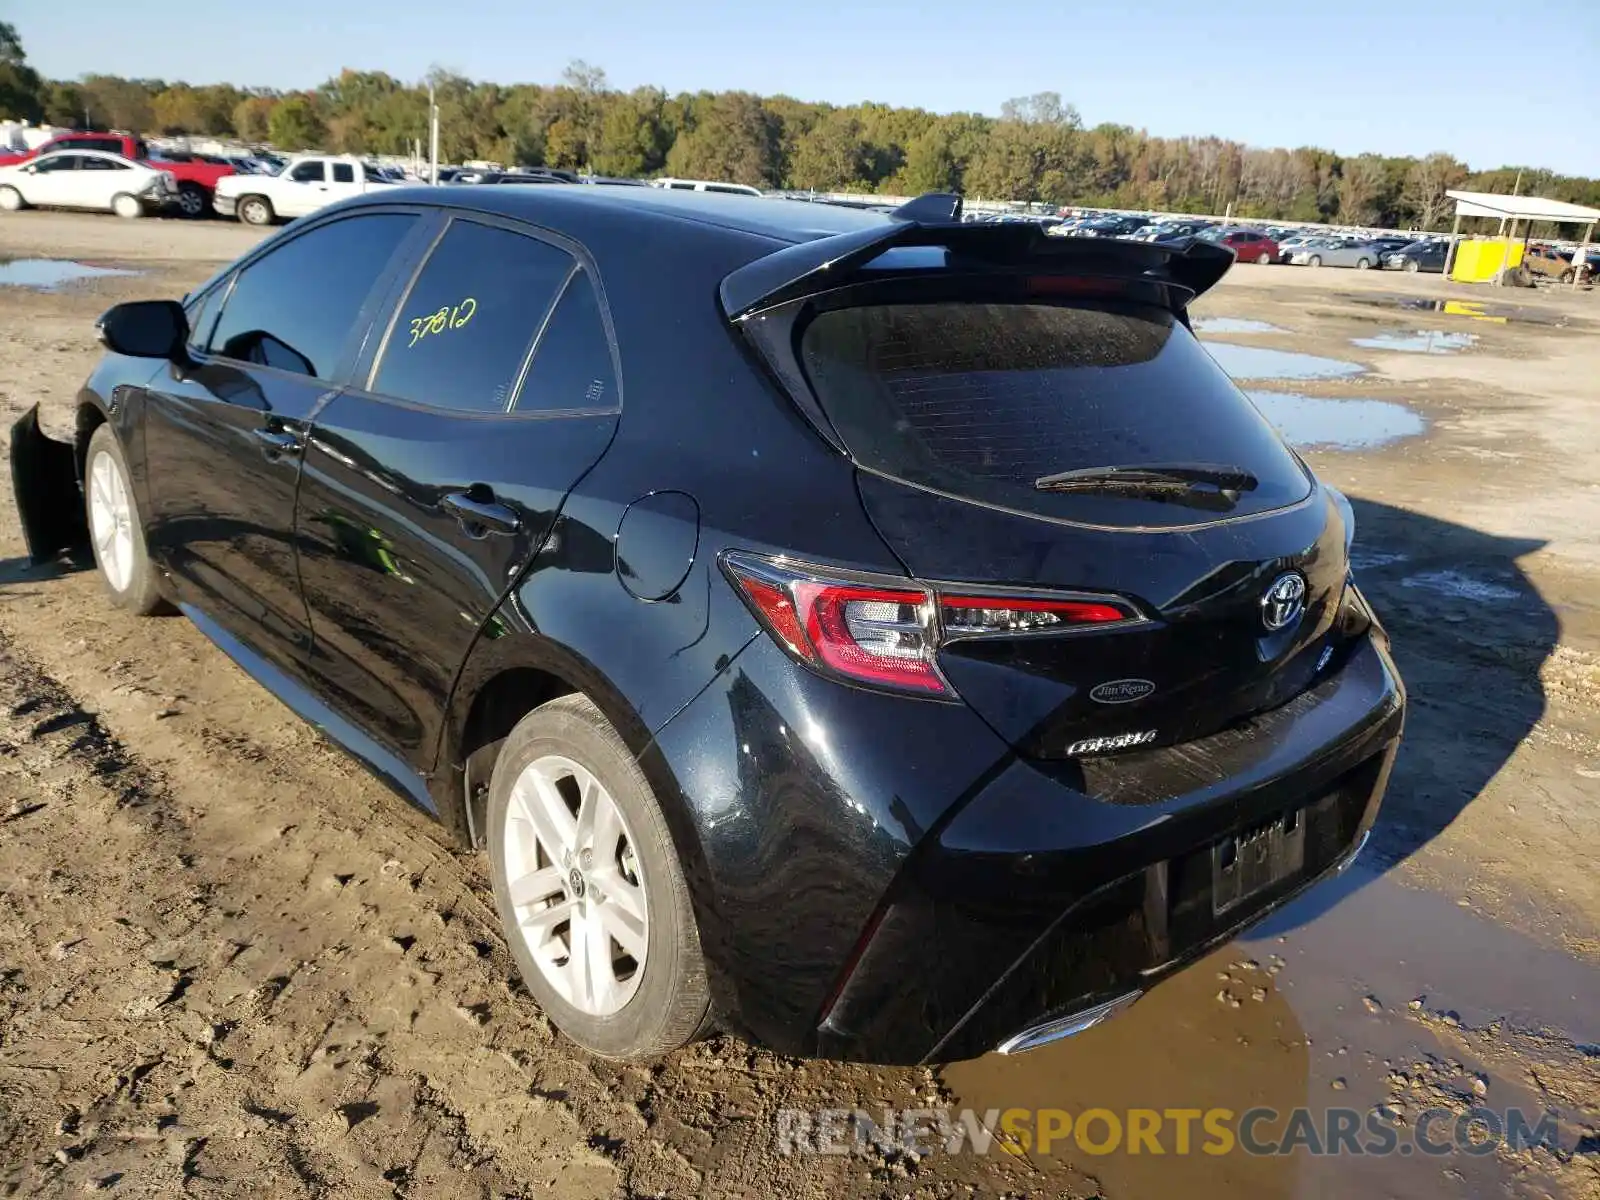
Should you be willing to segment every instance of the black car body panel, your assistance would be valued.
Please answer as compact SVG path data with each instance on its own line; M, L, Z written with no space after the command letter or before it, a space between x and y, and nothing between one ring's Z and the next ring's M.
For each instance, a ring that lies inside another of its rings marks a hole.
M1349 576L1350 508L1272 439L1256 496L1171 505L1147 496L1059 497L1045 488L1020 509L926 487L873 466L802 359L803 332L819 312L912 293L1147 312L1163 337L1189 339L1185 309L1233 260L1215 246L1049 238L1032 225L955 224L948 196L886 216L837 207L632 187L388 189L297 221L186 298L192 346L171 363L106 355L80 396L76 448L52 442L25 419L13 441L13 474L31 554L45 558L83 534L48 514L76 489L88 434L109 420L126 451L151 553L173 598L245 668L467 842L482 839L484 780L516 719L553 695L582 691L619 731L662 804L688 885L722 1022L784 1051L906 1063L982 1053L1037 1023L1136 993L1350 858L1372 820L1400 734L1404 698L1382 636ZM916 589L936 694L911 695L876 677L836 678L777 636L728 563L754 560ZM1100 630L1005 627L987 636L954 637L938 606L963 589L981 610L1009 594L1099 596L1125 617ZM1297 855L1264 886L1219 882L1221 847L1290 835ZM325 282L292 304L250 300L292 263ZM1288 576L1300 591L1281 628L1261 624L1274 587Z

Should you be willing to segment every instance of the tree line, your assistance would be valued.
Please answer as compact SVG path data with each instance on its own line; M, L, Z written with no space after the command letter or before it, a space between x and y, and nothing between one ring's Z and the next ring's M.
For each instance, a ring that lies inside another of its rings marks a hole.
M1448 226L1453 210L1448 188L1535 194L1600 206L1600 181L1515 166L1475 171L1445 152L1418 157L1339 153L1315 147L1262 149L1219 137L1162 137L1112 122L1086 128L1076 110L1053 91L1008 101L998 117L969 113L944 114L872 103L841 106L739 91L668 94L660 88L613 89L601 69L574 61L557 84L498 84L439 70L422 82L401 81L381 71L347 71L306 92L90 74L76 80L46 80L28 67L16 30L0 22L0 117L152 134L227 137L288 151L312 148L359 154L406 154L428 134L428 84L432 82L440 110L441 155L445 160L555 166L614 176L670 175L731 181L766 188L910 195L951 190L982 199L1219 214L1231 208L1236 217L1432 229Z

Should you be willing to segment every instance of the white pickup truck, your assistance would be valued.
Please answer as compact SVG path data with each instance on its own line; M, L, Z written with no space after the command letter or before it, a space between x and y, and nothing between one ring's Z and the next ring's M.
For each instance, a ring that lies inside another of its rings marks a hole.
M264 226L278 219L290 219L308 214L333 202L393 184L393 180L379 174L356 157L307 155L290 158L276 175L238 174L219 179L213 198L214 207L222 216L236 216L241 222Z

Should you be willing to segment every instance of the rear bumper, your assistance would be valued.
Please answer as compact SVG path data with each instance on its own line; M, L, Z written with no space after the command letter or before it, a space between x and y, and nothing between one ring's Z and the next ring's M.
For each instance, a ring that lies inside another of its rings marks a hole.
M1370 639L1337 675L1245 727L1184 745L1078 765L1015 762L914 850L817 1028L816 1051L827 1057L885 1062L949 1061L987 1053L1056 1021L1069 1029L1101 1005L1113 1008L1252 924L1352 858L1372 825L1397 750L1403 721L1404 693L1385 648ZM1295 810L1305 822L1303 860L1297 870L1218 913L1213 905L1212 846Z

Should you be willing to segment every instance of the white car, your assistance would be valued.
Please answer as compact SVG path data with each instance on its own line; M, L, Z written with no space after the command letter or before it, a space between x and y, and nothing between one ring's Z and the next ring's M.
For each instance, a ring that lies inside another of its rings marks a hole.
M172 173L105 151L63 149L0 168L0 209L14 211L35 206L109 211L126 218L137 218L175 202L179 191Z
M218 181L212 203L218 213L253 225L266 225L278 219L291 219L309 214L329 204L379 188L393 186L393 182L356 157L311 155L292 157L274 174L227 175Z
M667 190L679 190L744 195L761 198L764 194L755 187L733 183L664 177L650 181L650 186Z

